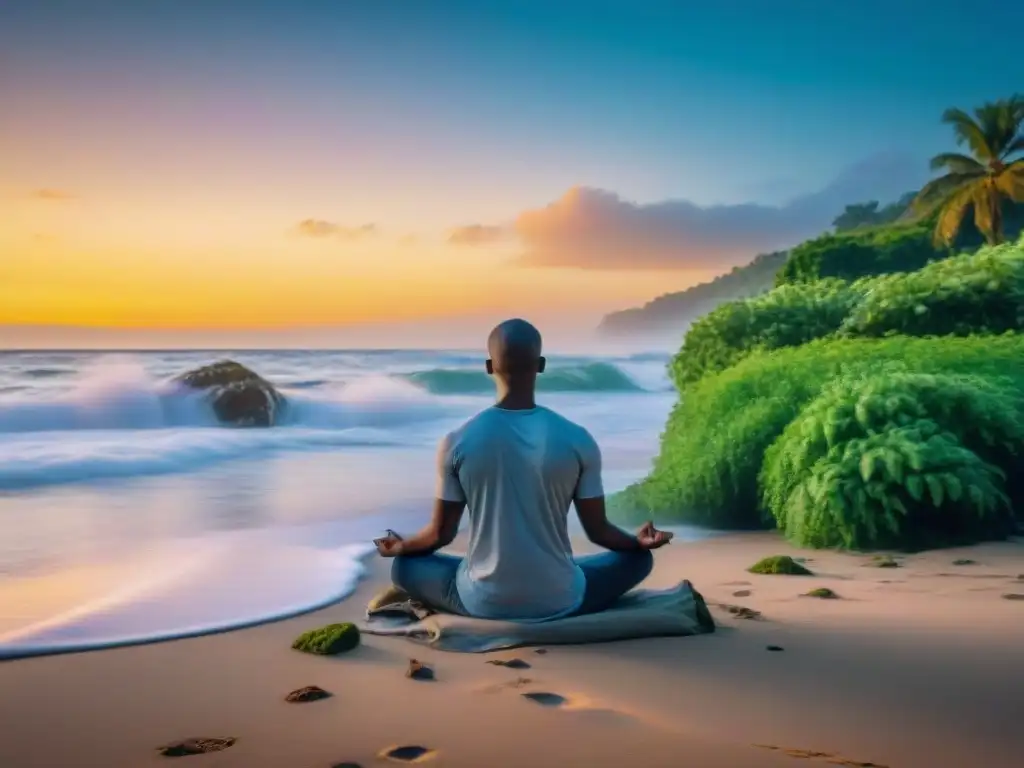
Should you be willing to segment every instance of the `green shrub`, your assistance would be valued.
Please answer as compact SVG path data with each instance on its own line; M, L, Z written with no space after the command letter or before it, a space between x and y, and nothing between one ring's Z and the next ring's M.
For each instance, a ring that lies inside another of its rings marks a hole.
M747 569L751 573L759 574L782 575L812 575L811 571L788 555L777 555L764 558Z
M966 254L930 264L916 272L887 276L874 281L871 288L843 324L843 333L852 336L882 336L895 333L910 335L949 335L992 334L1024 328L1024 239L1017 243L983 248L974 254Z
M998 384L1007 399L1016 391L1017 404L1024 393L1024 337L1015 334L992 337L946 338L908 338L819 340L800 347L756 353L721 373L704 378L688 388L670 415L651 474L612 503L628 509L631 517L671 522L684 522L721 529L764 527L774 525L774 518L766 512L758 480L766 452L809 402L817 398L826 384L834 378L900 370L927 373L972 374ZM1010 496L1020 499L1019 490Z
M332 655L352 650L360 644L360 633L357 626L349 622L332 624L303 633L292 643L292 648L301 651L321 655Z
M824 280L814 283L782 286L758 297L728 303L720 306L694 323L686 334L682 347L670 364L670 375L680 391L710 373L715 373L733 365L755 351L797 346L836 333L867 288L867 284L860 283L853 285L840 280Z
M776 285L810 282L828 278L836 278L851 281L864 277L917 270L932 261L950 256L950 251L936 249L932 241L934 225L930 222L902 223L824 235L805 242L792 249L788 259L776 275Z
M1024 452L1024 404L1011 387L973 376L883 372L837 379L791 423L765 454L761 478L765 505L789 539L800 545L858 548L910 547L1004 536L1009 529L1010 515L1001 466L1010 469Z

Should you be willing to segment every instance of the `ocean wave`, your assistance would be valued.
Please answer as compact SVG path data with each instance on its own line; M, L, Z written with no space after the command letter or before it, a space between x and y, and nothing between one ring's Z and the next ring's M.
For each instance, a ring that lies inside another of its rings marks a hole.
M538 377L538 392L640 392L644 389L621 369L611 363L593 362L575 365L552 366ZM463 369L432 369L403 374L401 378L414 384L429 393L437 395L470 395L491 393L494 388L493 380L486 372Z
M0 443L0 491L15 491L75 483L190 472L228 461L256 458L274 454L356 447L406 445L409 441L381 430L365 429L332 430L286 427L266 430L202 429L167 429L135 434L124 431L92 431L48 437L41 435L21 435L9 437Z

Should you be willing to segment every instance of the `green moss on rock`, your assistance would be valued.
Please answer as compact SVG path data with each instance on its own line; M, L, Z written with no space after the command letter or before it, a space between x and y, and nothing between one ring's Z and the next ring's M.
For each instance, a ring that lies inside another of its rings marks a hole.
M832 590L826 587L820 587L812 590L806 593L806 596L824 599L837 599L838 595Z
M756 563L748 569L749 572L759 574L786 575L812 575L811 571L797 562L792 557L785 555L777 555L764 558Z
M890 555L877 555L872 558L869 564L872 566L882 568L897 568L902 566L895 558Z
M292 643L292 648L301 651L321 655L332 655L349 651L358 646L360 642L360 634L358 629L354 624L346 622L329 625L303 633Z

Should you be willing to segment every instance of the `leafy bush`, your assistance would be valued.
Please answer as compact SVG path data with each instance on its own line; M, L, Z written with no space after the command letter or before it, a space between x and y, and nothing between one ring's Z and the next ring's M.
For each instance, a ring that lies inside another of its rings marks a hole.
M927 545L966 542L1006 535L1012 519L1001 466L1010 470L1024 451L1024 402L1012 386L973 376L883 372L837 379L791 423L766 453L761 477L765 503L788 538L800 545L858 548L900 547L915 548Z
M931 264L916 272L887 276L874 281L871 288L843 324L844 334L860 336L881 336L894 333L910 335L961 335L997 333L1024 328L1024 239L1017 243L983 248L974 254L958 256Z
M723 370L755 351L797 346L836 333L868 286L864 283L850 284L840 280L824 280L814 283L781 286L759 297L733 302L720 306L693 324L687 334L681 349L670 363L670 375L680 391L708 374Z
M817 398L826 384L837 376L853 376L897 370L942 374L973 374L999 385L1006 398L1016 392L1016 413L1024 412L1024 337L1013 334L993 337L850 339L815 341L800 347L755 353L728 369L690 385L670 415L651 474L612 503L618 517L630 516L691 523L720 529L764 527L775 523L764 507L758 481L765 453L808 403Z
M932 242L933 225L930 221L910 224L902 223L824 235L805 242L792 249L788 259L776 276L776 285L810 282L828 278L837 278L851 281L864 277L917 270L934 260L942 259L950 255L949 251L936 249Z

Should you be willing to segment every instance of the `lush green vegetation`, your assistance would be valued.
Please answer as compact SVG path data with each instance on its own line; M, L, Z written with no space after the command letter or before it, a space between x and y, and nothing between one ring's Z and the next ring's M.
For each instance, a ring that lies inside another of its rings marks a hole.
M833 220L833 227L836 232L841 232L894 223L906 214L918 192L909 192L896 201L881 208L878 200L861 203L847 205L842 213Z
M320 655L333 655L353 650L360 644L360 633L357 625L347 622L327 625L323 627L305 632L295 639L291 648L305 652Z

